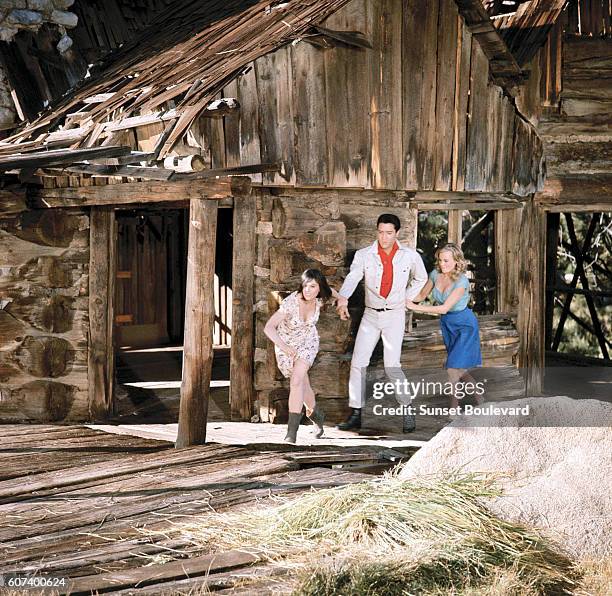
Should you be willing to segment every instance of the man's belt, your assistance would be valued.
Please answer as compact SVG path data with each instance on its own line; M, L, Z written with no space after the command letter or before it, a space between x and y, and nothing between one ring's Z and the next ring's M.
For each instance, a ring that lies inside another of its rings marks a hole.
M402 308L401 307L395 308L375 308L367 306L365 307L372 310L373 310L377 312L387 311L396 310L402 310Z

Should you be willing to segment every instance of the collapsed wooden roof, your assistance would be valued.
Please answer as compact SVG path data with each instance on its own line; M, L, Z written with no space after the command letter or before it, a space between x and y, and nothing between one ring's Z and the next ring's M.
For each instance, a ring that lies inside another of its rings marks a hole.
M535 55L538 50L545 42L550 30L568 3L568 0L531 0L516 3L516 11L505 14L492 15L495 28L499 31L508 48L512 53L520 66L527 64Z
M182 136L197 116L214 100L217 93L244 70L250 62L296 39L307 38L322 44L327 37L334 38L334 33L318 27L329 15L346 4L349 0L290 0L282 2L267 0L178 0L171 4L139 35L116 51L71 94L31 123L0 143L0 155L60 146L78 148L113 143L112 134L129 118L147 116L155 122L166 122L166 129L156 150L156 157L164 157ZM341 33L339 43L365 44L358 34L343 38Z

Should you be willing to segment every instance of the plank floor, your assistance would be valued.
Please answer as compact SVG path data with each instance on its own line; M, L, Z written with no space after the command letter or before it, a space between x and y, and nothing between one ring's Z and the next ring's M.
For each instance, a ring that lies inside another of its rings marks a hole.
M124 434L113 434L82 426L2 425L0 447L3 465L0 471L0 576L13 573L70 577L69 588L57 593L180 594L205 588L223 593L245 593L239 585L247 577L257 582L257 594L282 592L285 581L274 567L259 562L257 555L240 552L219 553L213 556L199 551L191 544L165 532L179 521L211 511L228 511L274 495L295 495L311 489L338 486L372 477L363 470L380 471L414 451L410 445L396 450L377 443L340 448L334 445L292 446L269 443L250 446L214 443L176 451L168 441ZM250 425L270 429L273 425Z

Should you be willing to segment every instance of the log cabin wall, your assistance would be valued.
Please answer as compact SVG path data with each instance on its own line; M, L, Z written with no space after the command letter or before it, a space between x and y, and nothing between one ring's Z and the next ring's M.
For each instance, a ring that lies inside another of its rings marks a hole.
M83 211L50 210L26 211L23 188L12 192L4 189L0 214L0 417L2 421L32 421L55 422L85 420L89 417L88 402L87 339L89 319L88 311L89 217Z

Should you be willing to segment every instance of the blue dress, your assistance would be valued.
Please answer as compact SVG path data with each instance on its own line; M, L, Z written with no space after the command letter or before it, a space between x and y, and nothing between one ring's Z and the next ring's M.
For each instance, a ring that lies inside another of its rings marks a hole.
M439 275L438 270L433 270L429 277L434 285L432 294L434 301L438 304L443 304L453 290L460 287L465 289L464 296L445 314L441 315L440 324L444 343L448 354L445 368L453 368L466 369L482 365L478 320L471 309L467 307L469 300L469 281L463 273L445 292L441 292L435 285Z

